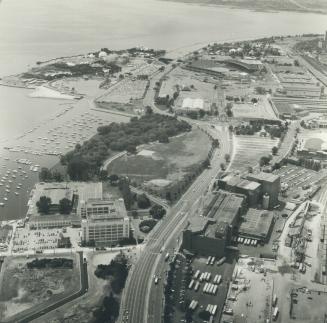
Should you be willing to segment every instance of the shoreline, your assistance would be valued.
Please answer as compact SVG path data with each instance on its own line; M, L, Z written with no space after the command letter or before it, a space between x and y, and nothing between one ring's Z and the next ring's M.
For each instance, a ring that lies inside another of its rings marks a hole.
M314 10L297 8L298 9L277 8L262 8L258 6L259 7L251 7L234 4L230 4L226 3L227 4L219 3L203 2L200 0L194 0L196 1L188 0L161 0L159 1L165 2L169 2L182 3L190 5L196 5L206 7L218 7L231 9L242 10L246 10L254 12L267 13L281 13L285 12L298 13L306 13L323 15L327 15L327 8L325 9L318 9Z

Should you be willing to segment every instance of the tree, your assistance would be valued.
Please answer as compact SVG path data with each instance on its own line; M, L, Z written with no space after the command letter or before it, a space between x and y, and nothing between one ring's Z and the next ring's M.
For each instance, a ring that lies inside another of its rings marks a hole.
M228 163L230 162L230 154L225 154L224 158L227 164Z
M202 118L205 116L205 111L202 109L200 109L199 112L199 117Z
M118 175L114 174L111 174L108 178L111 184L112 184L118 181L119 179Z
M125 206L127 210L130 210L131 206L133 205L134 201L129 185L129 184L126 178L121 178L119 181L118 186L122 194L124 201Z
M47 168L46 167L42 167L40 172L39 174L39 178L41 182L48 182L52 180L53 179L51 171Z
M137 203L139 208L144 209L149 208L151 205L151 203L147 196L145 194L141 194L139 195L138 195L137 199Z
M101 171L100 169L99 178L101 181L104 181L108 179L108 171L104 169L102 169Z
M151 106L146 106L145 109L145 114L148 115L152 115L153 113L153 108L152 110Z
M259 164L261 167L266 165L269 164L269 158L266 156L262 156L259 161Z
M272 149L272 154L275 155L276 155L278 151L278 147L274 146Z
M61 172L55 171L54 171L52 175L53 176L53 180L57 182L62 182L64 181L64 177L63 174L59 173Z
M159 220L166 214L166 212L165 208L160 205L156 205L156 204L151 207L150 212L149 212L152 217L153 218Z
M72 204L70 200L66 198L64 198L59 201L59 212L60 214L64 214L67 215L71 213L72 209Z
M76 157L68 163L67 171L71 180L76 181L84 181L89 179L89 174L90 164L80 157Z
M39 200L36 204L39 213L48 214L49 214L51 203L51 198L50 198L46 196L41 196Z
M221 170L225 171L226 169L226 165L223 163L221 163L220 166Z

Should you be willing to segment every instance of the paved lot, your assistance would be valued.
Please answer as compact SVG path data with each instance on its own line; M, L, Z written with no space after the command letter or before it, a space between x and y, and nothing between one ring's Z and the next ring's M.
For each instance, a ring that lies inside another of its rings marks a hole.
M319 180L322 176L322 171L317 172L313 170L307 169L303 167L288 164L279 169L273 172L274 174L279 175L281 179L281 183L284 183L288 185L288 189L287 192L289 196L291 194L296 195L303 195L307 189L309 189L312 184Z
M234 257L230 256L225 263L219 266L215 260L213 265L207 265L207 258L201 257L195 258L191 263L193 274L192 278L194 283L191 289L186 286L185 290L178 290L181 287L182 275L175 275L176 283L174 289L174 295L176 295L175 304L179 304L180 299L177 297L185 291L185 298L190 301L194 300L198 301L198 305L192 316L194 323L199 323L204 321L199 318L199 313L207 308L208 304L217 305L217 311L214 317L214 322L219 322L219 318L224 306L225 301L228 289L229 282L231 279L235 263ZM203 289L204 289L206 282L214 284L214 279L216 275L221 275L222 279L218 285L217 292L214 294L204 293ZM185 313L178 307L175 312L174 322L184 322L181 320L185 319ZM211 274L209 281L201 281L200 278L201 274L206 272ZM194 276L198 269L200 271L200 275L196 280ZM198 290L195 290L195 286L198 281L199 285Z

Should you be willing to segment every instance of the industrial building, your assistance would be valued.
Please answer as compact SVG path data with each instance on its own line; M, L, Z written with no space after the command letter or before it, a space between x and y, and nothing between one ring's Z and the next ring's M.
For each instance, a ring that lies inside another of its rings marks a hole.
M261 185L254 181L250 181L237 176L232 175L228 175L223 178L218 180L218 187L225 190L245 195L247 197L247 201L248 205L253 207L257 206L260 201L261 195Z
M213 256L220 257L224 256L226 246L229 244L232 234L236 227L244 208L244 203L245 197L241 195L232 194L228 192L218 191L214 196L202 216L197 215L191 218L190 219L186 228L184 229L183 234L182 248L192 253L207 256Z
M110 246L119 242L121 239L129 237L129 221L123 199L114 200L90 199L85 204L84 210L86 218L82 220L82 241L87 244L91 244L97 246Z
M276 175L269 173L261 172L257 174L249 174L247 177L248 180L256 182L261 184L261 190L263 197L263 207L268 206L268 208L272 208L279 204L278 198L280 190L280 177Z
M243 216L243 220L239 228L239 236L246 238L254 239L265 242L268 242L273 226L274 222L274 217L273 213L265 210L261 210L250 208L247 213Z

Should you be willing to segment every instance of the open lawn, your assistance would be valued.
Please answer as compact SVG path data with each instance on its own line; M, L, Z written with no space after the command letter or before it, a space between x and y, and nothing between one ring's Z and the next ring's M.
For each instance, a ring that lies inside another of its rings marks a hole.
M74 269L59 268L55 269L48 268L42 269L28 269L26 264L34 259L33 258L27 259L24 257L7 257L4 262L0 277L0 321L3 322L8 318L23 311L47 302L49 304L54 301L78 291L80 287L79 262L78 257L74 255L66 255L62 258L74 259Z
M211 145L209 138L200 130L194 128L191 132L171 138L169 143L155 143L144 146L137 155L132 155L115 160L109 167L109 173L114 174L126 175L134 181L140 184L146 181L158 179L164 179L170 181L176 181L181 179L195 167L198 167L201 162L205 160L210 149Z

